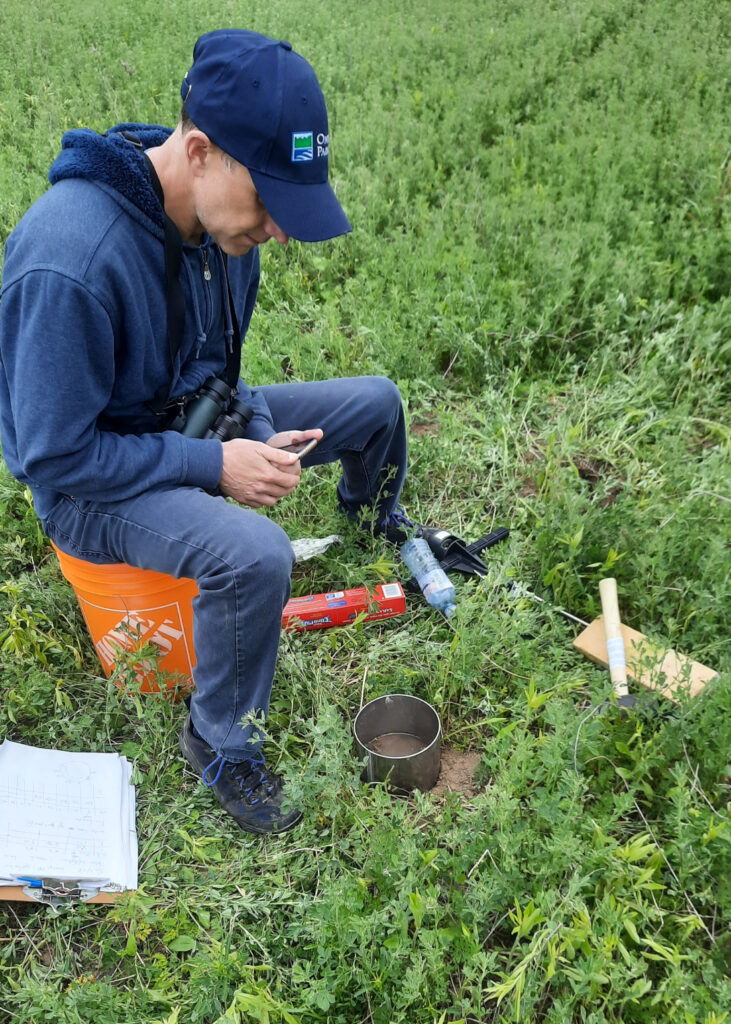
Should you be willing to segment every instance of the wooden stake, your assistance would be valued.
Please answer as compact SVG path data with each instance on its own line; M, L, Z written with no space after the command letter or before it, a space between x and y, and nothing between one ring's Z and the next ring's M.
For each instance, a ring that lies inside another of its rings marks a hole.
M604 578L599 584L605 631L607 656L611 682L619 705L625 708L631 707L635 700L629 695L627 680L627 664L618 601L616 578Z

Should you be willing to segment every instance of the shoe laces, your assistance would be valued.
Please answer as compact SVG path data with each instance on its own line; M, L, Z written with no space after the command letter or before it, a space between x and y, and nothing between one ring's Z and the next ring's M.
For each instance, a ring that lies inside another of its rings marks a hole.
M252 807L273 793L276 788L277 777L267 769L263 753L259 751L255 757L239 762L231 762L222 755L218 755L202 772L202 781L205 786L212 787L218 782L225 767L227 767L231 775L239 785L244 796ZM263 786L265 791L262 795L254 797L254 793ZM215 775L209 782L209 773L215 771Z
M401 504L397 504L382 523L385 528L391 525L407 530L412 530L415 526L414 522L409 517L405 509Z

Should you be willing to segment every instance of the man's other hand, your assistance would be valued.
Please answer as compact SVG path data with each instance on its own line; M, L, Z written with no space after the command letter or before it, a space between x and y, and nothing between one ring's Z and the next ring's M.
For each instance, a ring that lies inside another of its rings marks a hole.
M302 431L286 431L273 435L266 443L242 439L235 439L223 443L223 467L219 486L222 493L232 498L240 504L255 508L266 506L271 507L281 498L291 493L299 483L301 472L300 463L295 453L282 451L283 446L304 442L313 437L322 438L322 431L317 429Z
M219 486L222 493L232 498L240 504L255 508L274 505L279 499L291 493L299 482L301 466L294 453L279 451L265 443L242 439L235 439L223 443L223 467Z

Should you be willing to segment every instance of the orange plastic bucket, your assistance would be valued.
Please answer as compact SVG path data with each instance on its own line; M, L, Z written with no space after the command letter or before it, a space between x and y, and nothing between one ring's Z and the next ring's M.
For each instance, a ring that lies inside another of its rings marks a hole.
M120 664L126 664L143 693L160 690L156 669L171 674L169 686L179 685L185 676L192 688L192 669L196 662L193 641L193 621L192 600L199 593L196 581L186 578L177 579L166 574L135 568L123 563L98 565L70 556L52 545L58 558L63 575L71 583L103 669L108 678ZM145 656L135 661L134 651L151 643L157 650L154 659Z

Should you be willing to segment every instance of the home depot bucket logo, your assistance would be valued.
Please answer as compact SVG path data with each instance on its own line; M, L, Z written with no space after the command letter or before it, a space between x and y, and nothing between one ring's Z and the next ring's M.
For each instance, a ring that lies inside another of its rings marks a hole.
M192 680L192 662L178 602L152 609L132 610L122 613L118 610L100 608L79 597L79 602L90 630L96 651L106 674L110 675L120 660L120 655L132 653L144 645L151 644L156 648L157 658L130 659L130 667L143 690L158 689L154 674L156 668L172 673L184 675ZM104 621L100 623L100 613L104 614Z

